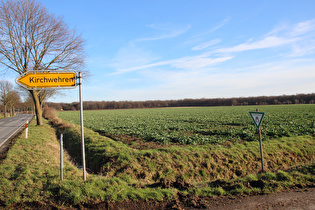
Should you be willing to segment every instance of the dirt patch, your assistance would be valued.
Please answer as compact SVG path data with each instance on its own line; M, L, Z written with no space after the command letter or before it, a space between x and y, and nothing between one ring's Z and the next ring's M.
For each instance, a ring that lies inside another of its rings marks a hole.
M280 209L315 209L315 187L300 189L294 189L287 191L264 195L246 196L229 196L207 197L198 197L191 195L185 195L180 192L175 200L164 200L160 201L150 200L128 200L117 202L110 201L84 205L71 206L63 206L62 209L98 209L117 210L126 209L130 210L147 209L153 210L168 209L186 210L201 209L232 210L238 210L242 209L251 210ZM9 206L13 209L23 209L27 208L42 209L58 209L57 204L49 203L35 202L29 203L27 202ZM0 203L0 209L5 206Z
M114 210L123 209L133 210L138 209L210 209L225 210L246 209L250 210L269 209L315 209L315 188L307 188L309 189L298 190L294 190L265 195L247 196L233 196L211 197L205 197L201 198L188 195L179 194L177 199L172 201L133 201L129 200L122 202L113 202L101 203L85 207L88 209L110 209Z
M223 209L227 210L232 209L315 209L315 188L309 188L309 189L294 191L282 192L274 194L263 195L243 197L233 197L226 199L224 199L220 202L216 203L212 206L218 209Z

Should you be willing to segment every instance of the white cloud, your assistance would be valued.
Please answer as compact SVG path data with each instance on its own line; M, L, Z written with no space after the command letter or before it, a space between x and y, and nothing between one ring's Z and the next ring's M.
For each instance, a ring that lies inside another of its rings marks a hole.
M315 40L307 40L309 41L305 41L302 43L297 43L292 46L292 52L287 56L292 57L299 57L309 55L315 53Z
M262 49L268 48L275 47L287 44L292 43L298 40L298 38L285 38L274 36L269 36L261 40L254 42L250 42L237 45L233 47L223 48L216 50L215 52L223 53L227 53L240 52L251 50Z
M234 53L252 50L266 49L269 48L278 47L286 45L292 47L292 53L289 54L289 56L301 56L314 53L315 42L307 37L303 37L302 35L306 35L310 32L315 31L315 19L311 19L303 22L300 22L292 26L286 24L282 24L282 25L275 28L271 31L265 35L264 35L262 39L257 41L252 41L253 39L245 43L240 44L235 46L222 48L215 50L214 53Z
M121 73L123 73L124 69L128 69L124 72L133 71L132 70L128 70L131 66L141 66L149 64L158 59L159 59L159 57L154 55L155 54L147 50L141 48L137 46L133 43L130 43L129 45L120 49L117 53L114 59L110 62L110 66L117 70Z
M311 19L309 20L297 23L292 25L285 23L283 23L275 28L265 35L265 37L270 36L281 36L279 35L286 37L295 37L300 36L306 34L315 30L315 19Z
M197 37L199 37L207 35L214 32L215 31L221 28L230 22L231 18L229 17L226 18L217 25L212 28L208 31L203 33L198 34Z
M192 48L192 50L201 50L209 47L219 43L221 42L221 39L213 39L215 40L211 40L200 44Z
M222 66L213 73L215 71L203 71L232 59L238 59L237 53L253 50L265 50L276 47L292 47L292 53L287 52L291 57L296 56L300 56L313 53L315 52L315 41L303 42L305 38L300 34L305 34L312 31L313 21L306 21L297 24L293 27L283 25L273 30L259 39L250 39L249 41L233 46L220 48L197 55L191 56L184 56L179 58L159 61L159 57L150 55L146 57L145 54L140 53L140 57L143 55L144 60L133 58L132 52L125 53L126 56L131 56L129 60L134 61L139 60L135 62L124 63L124 65L117 65L115 74L121 74L135 71L139 71L139 76L143 76L150 72L155 72L159 70L163 72L163 87L157 87L157 93L167 92L167 87L172 90L170 98L175 98L176 94L181 95L185 94L198 97L197 92L206 97L205 93L207 89L211 92L214 88L220 90L217 94L223 97L235 96L239 93L256 95L253 90L246 90L252 88L258 91L262 91L266 90L266 95L269 91L272 96L271 87L276 87L279 82L279 90L284 91L280 94L290 93L285 91L285 87L294 87L301 92L309 92L311 83L304 84L304 90L299 82L310 77L307 76L300 78L298 84L290 86L289 83L294 83L294 78L298 78L299 74L298 67L288 70L291 66L285 64L291 61L286 59L281 65L275 65L267 66L260 63L248 64L253 66L239 71L236 62L233 71L225 69ZM213 45L221 42L221 39L214 39L209 41L200 43L191 49L195 51L205 49ZM155 90L152 89L139 92L139 94L147 95L143 92L148 91L148 95L143 97L149 97ZM145 78L149 80L158 80L159 76L153 74L149 77ZM251 81L251 77L257 78L260 74L260 81ZM265 67L257 74L250 73L259 71L261 65ZM281 74L291 74L279 79ZM171 82L165 78L174 78ZM273 64L277 64L278 61ZM295 34L295 36L290 35Z
M118 74L130 72L139 70L146 69L154 67L159 66L167 65L171 63L171 61L164 61L160 62L157 62L149 64L144 65L140 65L128 68L122 68L116 69L118 70L114 73L112 74Z
M287 24L282 24L278 26L277 26L269 32L267 34L266 33L264 37L273 36L277 36L284 31L286 31L291 27Z
M151 64L135 66L136 67L118 69L114 74L126 73L128 72L140 70L144 69L148 69L154 67L169 65L176 68L193 69L195 69L205 67L219 63L232 59L233 57L229 56L225 57L214 58L204 57L204 55L200 55L202 56L189 56L181 58L170 60L152 63Z
M290 33L290 35L295 36L297 36L305 34L311 31L314 31L315 29L315 19L310 19L312 20L309 20L295 24Z
M189 25L179 27L167 24L152 24L148 26L157 31L158 31L158 33L154 35L134 40L134 42L152 41L176 37L184 33L190 29L192 27ZM162 34L161 32L162 30Z
M175 60L170 64L173 66L177 68L192 69L196 69L205 67L209 66L226 61L231 59L234 58L230 56L226 57L213 58L197 56L192 56L194 57L186 57Z

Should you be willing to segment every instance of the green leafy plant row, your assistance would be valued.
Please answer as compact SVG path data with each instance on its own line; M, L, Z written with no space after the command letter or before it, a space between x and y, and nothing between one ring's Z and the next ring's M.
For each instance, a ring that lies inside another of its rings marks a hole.
M258 139L257 130L248 113L250 111L255 111L256 107L250 106L237 107L205 107L183 108L145 109L114 110L88 111L84 111L84 126L117 140L121 140L125 137L134 138L139 138L148 142L157 142L162 144L177 143L187 145L222 143L226 141L254 141ZM262 123L262 136L263 140L281 137L286 137L304 135L313 135L315 132L315 105L288 105L266 106L259 106L261 112L265 112L265 116ZM59 117L64 120L77 124L79 124L79 112L59 112Z

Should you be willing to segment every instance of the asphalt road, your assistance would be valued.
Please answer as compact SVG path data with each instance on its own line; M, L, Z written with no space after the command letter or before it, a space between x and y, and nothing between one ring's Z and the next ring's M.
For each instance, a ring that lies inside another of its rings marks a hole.
M25 128L25 126L26 122L31 120L33 117L33 115L31 114L19 114L15 116L8 118L0 119L0 147L8 140L13 137L20 131Z

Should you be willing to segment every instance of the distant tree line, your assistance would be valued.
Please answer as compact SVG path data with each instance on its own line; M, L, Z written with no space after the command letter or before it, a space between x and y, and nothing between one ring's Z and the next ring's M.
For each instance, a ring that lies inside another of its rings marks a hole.
M115 109L149 108L170 107L178 107L201 106L233 106L256 105L268 105L291 104L315 104L315 93L310 94L299 94L293 95L271 96L248 97L230 98L220 98L208 99L204 98L200 99L192 99L170 100L161 100L139 101L85 101L83 104L85 110ZM81 105L77 102L69 103L60 103L46 102L43 106L54 108L58 110L79 110Z
M0 119L3 115L3 117L8 117L13 116L17 113L34 113L34 104L30 94L25 94L28 93L28 92L21 88L18 88L11 83L11 82L4 80L0 80L0 114L1 112ZM43 95L42 93L42 100L50 98L46 96L49 94ZM21 96L24 96L24 102L21 97ZM44 92L48 93L47 91Z

